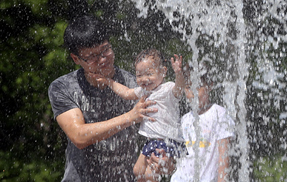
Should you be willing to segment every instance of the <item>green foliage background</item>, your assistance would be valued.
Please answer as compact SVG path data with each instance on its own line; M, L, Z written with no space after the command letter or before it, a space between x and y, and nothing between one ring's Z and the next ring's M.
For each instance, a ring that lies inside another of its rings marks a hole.
M65 16L60 15L64 8L60 2L53 2L45 1L0 1L1 13L1 33L1 61L0 65L1 79L1 89L0 93L1 101L1 123L0 136L1 140L0 165L0 177L1 181L59 181L60 177L63 173L63 158L64 152L59 128L57 126L52 117L51 107L47 95L47 88L50 82L60 75L68 72L74 68L73 64L66 60L67 54L62 46L63 42L63 34L66 24Z
M79 68L70 60L68 52L63 48L63 34L68 21L71 17L84 12L90 12L113 27L115 33L111 40L116 56L116 64L125 69L133 72L133 59L136 54L147 47L154 47L165 53L167 58L175 53L184 55L184 62L191 58L192 54L184 43L180 41L180 35L171 31L170 25L165 21L165 17L159 12L150 12L146 19L137 18L137 11L129 0L115 1L100 0L96 1L62 0L1 0L0 5L1 26L0 31L0 116L0 180L4 182L25 181L59 181L64 173L64 152L66 141L65 136L54 120L47 92L49 84L58 77ZM274 99L277 95L274 89L259 90L252 87L252 80L261 79L258 64L255 60L259 56L249 53L248 62L250 66L250 77L247 82L248 87L246 104L248 109L249 137L250 141L258 140L251 144L250 157L253 163L252 178L261 181L281 181L286 180L286 170L285 148L281 146L286 144L285 129L285 119L279 119L280 112L286 111L286 103L280 99L279 106ZM282 52L286 52L286 43L282 42L276 50L271 44L268 49L262 50L274 64L276 69L285 76L280 82L286 83L286 57L275 57ZM272 35L272 24L279 24L276 20L266 18L262 33ZM257 15L248 15L249 9L255 5L244 1L247 21L248 24L252 24L252 18ZM273 87L280 92L279 96L286 94L286 89L277 89L278 85ZM265 42L261 42L250 51L259 50ZM253 11L260 13L260 1L254 1L258 8ZM157 28L158 24L163 27L160 32ZM271 121L263 124L266 117ZM270 108L261 107L269 103ZM173 77L171 72L169 78ZM259 28L254 23L254 27ZM257 139L261 137L265 140Z
M177 46L180 41L171 39L167 45L162 39L155 39L155 35L152 35L155 29L147 34L138 34L137 32L144 30L135 30L131 38L134 41L127 41L123 34L123 27L119 24L123 19L127 20L136 14L135 8L132 13L129 8L121 9L117 7L118 1L111 2L101 1L81 1L72 0L68 1L60 0L22 0L16 1L5 0L0 2L1 28L0 34L1 38L0 53L1 57L0 68L0 79L1 87L0 91L1 105L0 111L1 115L0 136L1 143L0 152L0 181L59 181L64 173L64 153L66 138L54 120L47 93L48 86L55 79L60 76L78 68L69 57L69 55L63 47L63 34L68 21L73 16L78 13L81 14L83 10L87 10L95 14L99 19L103 19L108 23L112 22L116 33L111 39L112 44L116 53L116 64L123 68L132 71L133 67L132 62L135 55L144 48L153 46L162 50L172 45ZM132 7L128 2L123 1L121 6ZM142 44L135 44L136 40L141 40ZM173 48L169 48L172 53Z

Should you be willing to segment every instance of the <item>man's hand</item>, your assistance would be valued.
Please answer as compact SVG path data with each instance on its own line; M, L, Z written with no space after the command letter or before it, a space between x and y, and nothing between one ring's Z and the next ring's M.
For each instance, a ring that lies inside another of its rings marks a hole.
M140 98L140 100L138 102L130 112L132 117L135 117L134 121L137 123L141 122L144 119L142 118L146 118L151 121L155 121L155 119L147 116L148 113L154 113L158 111L158 109L157 108L147 107L156 104L156 102L154 101L145 101L146 97L145 95L144 97Z

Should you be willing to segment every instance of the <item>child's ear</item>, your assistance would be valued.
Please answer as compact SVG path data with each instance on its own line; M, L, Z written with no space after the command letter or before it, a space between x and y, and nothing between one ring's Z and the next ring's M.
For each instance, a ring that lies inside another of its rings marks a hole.
M213 89L213 85L214 85L212 81L208 86L209 91L211 91Z
M167 69L167 67L165 66L162 67L163 75L165 77L166 77Z

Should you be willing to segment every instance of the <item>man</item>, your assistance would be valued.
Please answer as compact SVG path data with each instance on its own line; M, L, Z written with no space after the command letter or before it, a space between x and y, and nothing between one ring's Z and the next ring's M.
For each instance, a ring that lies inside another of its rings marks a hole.
M49 96L55 118L62 129L65 133L68 139L68 144L66 150L66 160L65 173L62 181L81 181L85 182L92 181L134 181L133 170L133 166L137 158L137 147L136 143L137 135L137 130L134 125L142 121L144 114L157 112L157 109L146 107L156 103L149 101L145 102L143 97L135 106L132 101L123 100L109 89L106 85L98 84L96 80L93 76L98 73L105 77L114 79L116 81L129 87L136 87L135 77L127 72L114 66L114 53L111 46L108 33L103 25L92 17L88 16L83 16L74 20L67 26L64 36L64 41L67 48L70 52L71 57L76 64L81 66L80 69L60 77L51 83L49 90Z

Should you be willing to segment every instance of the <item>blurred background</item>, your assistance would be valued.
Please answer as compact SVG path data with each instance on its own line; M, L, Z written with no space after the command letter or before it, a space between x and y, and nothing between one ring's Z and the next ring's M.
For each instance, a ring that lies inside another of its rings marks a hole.
M55 79L78 68L72 61L63 46L63 34L68 22L71 18L85 14L94 14L97 18L113 28L114 32L111 41L116 57L115 65L134 73L133 62L135 57L140 51L149 47L157 48L169 58L175 53L183 55L185 63L191 59L193 54L187 42L182 39L182 32L173 30L175 25L179 27L180 23L170 24L165 14L150 7L155 1L147 1L143 3L147 10L147 16L139 16L140 11L134 2L126 0L14 0L1 0L0 5L0 111L0 181L6 182L19 181L59 181L64 173L64 155L66 144L66 139L65 135L54 120L47 92L49 84ZM283 1L244 0L242 10L244 21L248 28L245 45L246 49L246 56L245 60L248 72L245 82L246 86L244 105L246 110L246 122L247 140L249 148L248 153L250 181L287 181L286 130L287 107L286 90L287 58L286 54L287 44L287 15L287 4ZM204 47L215 54L222 54L216 46L208 44L203 40L196 43ZM174 76L171 71L168 78L172 80ZM177 17L177 12L173 12L173 16ZM237 169L243 164L239 163Z

